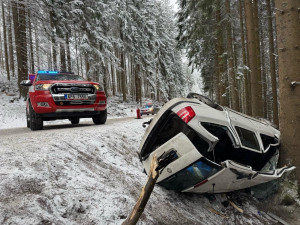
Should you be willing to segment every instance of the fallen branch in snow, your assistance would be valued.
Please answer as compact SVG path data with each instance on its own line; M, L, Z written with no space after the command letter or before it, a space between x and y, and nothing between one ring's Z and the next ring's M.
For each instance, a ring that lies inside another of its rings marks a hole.
M209 212L210 210L211 212L223 217L227 219L230 218L228 216L219 212L213 208L208 208Z
M284 225L288 225L290 224L284 221L284 220L270 212L267 212L267 215L271 216L272 218L276 220L280 223Z
M145 186L145 187L142 188L141 193L129 217L124 221L122 225L135 225L139 219L142 214L147 203L153 190L155 184L159 176L159 172L155 170L158 166L158 163L155 154L152 159L151 164L149 176L148 180Z
M234 202L230 201L229 202L235 209L241 213L245 212L242 210L244 209L239 208Z

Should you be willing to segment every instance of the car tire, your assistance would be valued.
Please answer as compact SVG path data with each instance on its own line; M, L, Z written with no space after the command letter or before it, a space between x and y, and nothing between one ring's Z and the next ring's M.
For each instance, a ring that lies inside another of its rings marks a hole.
M26 116L27 128L30 128L30 118L28 114L27 109L26 110Z
M30 123L29 121L30 125L30 129L34 131L35 130L42 130L43 128L43 121L41 116L35 112L30 102L29 105L29 113Z
M78 117L69 119L71 123L71 124L75 125L79 124L80 120L80 118L76 118Z
M106 109L99 114L100 115L94 116L92 118L92 119L94 123L94 124L98 125L101 124L105 124L105 123L107 119L107 111Z

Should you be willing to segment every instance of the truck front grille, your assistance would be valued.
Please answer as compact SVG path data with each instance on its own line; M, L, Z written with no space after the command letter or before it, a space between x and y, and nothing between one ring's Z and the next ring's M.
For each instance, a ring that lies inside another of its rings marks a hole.
M50 90L54 101L56 105L61 106L83 105L91 105L95 103L96 99L96 91L95 87L91 84L81 84L63 83L59 83L51 86ZM69 99L70 94L72 96L80 96L85 95L85 99Z
M54 94L62 94L75 93L81 93L94 94L96 91L94 86L90 84L71 84L73 83L68 84L62 83L60 84L61 83L52 85L51 89L51 93Z

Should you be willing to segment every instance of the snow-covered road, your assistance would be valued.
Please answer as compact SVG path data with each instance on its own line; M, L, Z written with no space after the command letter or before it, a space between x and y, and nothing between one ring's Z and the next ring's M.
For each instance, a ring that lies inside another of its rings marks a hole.
M50 124L44 125L43 130L35 131L31 131L29 128L23 127L1 129L0 139L9 136L15 136L21 134L30 135L28 136L35 135L40 135L37 133L42 132L65 132L65 129L71 130L68 129L78 129L81 127L85 127L87 130L89 126L91 130L95 126L93 122L86 119L86 120L77 125L73 125L69 122L62 123L56 124ZM122 118L115 118L107 119L106 124L103 126L111 125L117 123L125 123L129 121L134 119L134 117L124 117Z

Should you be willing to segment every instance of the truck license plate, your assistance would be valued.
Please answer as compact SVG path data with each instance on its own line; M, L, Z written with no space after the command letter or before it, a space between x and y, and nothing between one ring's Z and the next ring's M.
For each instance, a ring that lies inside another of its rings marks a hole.
M88 95L86 94L65 94L65 96L64 96L66 100L86 100L88 99Z

